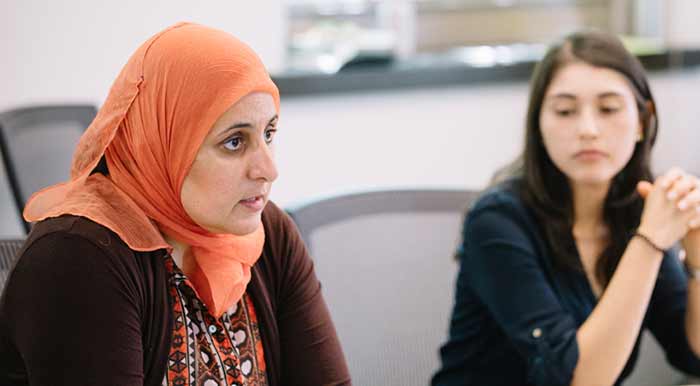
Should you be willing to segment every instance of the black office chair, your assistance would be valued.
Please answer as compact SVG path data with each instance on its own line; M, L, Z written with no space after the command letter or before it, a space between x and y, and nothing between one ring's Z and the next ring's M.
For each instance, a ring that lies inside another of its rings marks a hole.
M12 268L17 257L18 252L22 248L24 241L23 239L8 239L4 240L0 240L0 291L4 290L4 286L10 271Z
M93 105L57 105L55 106L40 106L16 109L0 113L0 150L16 206L20 213L31 194L45 187L68 179L72 155L79 138L95 117L97 110ZM25 231L29 231L31 225L23 221Z

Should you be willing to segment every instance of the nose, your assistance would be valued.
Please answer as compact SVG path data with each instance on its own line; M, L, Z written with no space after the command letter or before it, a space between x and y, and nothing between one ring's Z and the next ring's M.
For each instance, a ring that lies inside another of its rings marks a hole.
M274 158L274 153L271 147L266 143L262 141L256 148L249 164L249 177L254 180L261 180L265 182L271 183L279 176Z
M599 123L594 112L589 109L587 109L582 112L578 124L578 135L583 139L592 139L597 138L600 133Z

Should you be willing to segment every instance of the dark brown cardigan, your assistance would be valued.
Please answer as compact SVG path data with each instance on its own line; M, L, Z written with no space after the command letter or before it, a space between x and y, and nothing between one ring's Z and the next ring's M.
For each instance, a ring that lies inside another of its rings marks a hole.
M160 385L163 379L172 333L172 316L164 260L165 251L137 252L132 250L115 234L106 228L85 218L67 215L37 223L22 250L20 259L8 279L0 304L0 385ZM254 302L259 320L270 386L351 385L348 369L308 253L291 218L270 202L262 214L266 237L262 255L253 268L252 279L247 290Z

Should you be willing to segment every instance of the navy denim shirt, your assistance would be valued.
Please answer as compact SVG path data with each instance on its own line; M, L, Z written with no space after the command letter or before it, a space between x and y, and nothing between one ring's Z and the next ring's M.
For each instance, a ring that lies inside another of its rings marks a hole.
M570 384L579 354L576 333L595 307L597 301L584 272L554 270L551 255L534 215L519 198L516 181L504 184L485 193L475 204L466 217L463 230L463 241L458 253L461 265L456 283L455 302L449 329L449 338L440 350L442 366L431 381L433 385L515 386L522 385L553 386ZM664 258L643 326L649 329L664 348L671 364L684 372L696 375L700 374L700 361L689 348L684 327L687 291L686 277L675 253L668 253ZM634 350L616 386L633 370L639 345L639 338Z

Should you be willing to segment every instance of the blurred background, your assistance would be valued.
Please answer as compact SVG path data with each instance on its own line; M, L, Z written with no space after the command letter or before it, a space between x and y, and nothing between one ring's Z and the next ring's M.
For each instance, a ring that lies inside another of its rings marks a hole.
M101 3L84 0L55 2L1 0L0 5L0 75L0 111L42 105L87 104L99 107L118 71L136 47L153 33L180 20L194 21L229 31L251 45L260 55L282 91L282 109L277 151L280 176L272 195L281 206L337 192L399 187L482 188L494 170L514 157L520 149L530 72L548 44L567 33L584 28L596 28L619 34L650 71L653 90L657 98L661 124L654 166L659 171L676 164L700 174L700 131L695 126L700 114L695 101L700 91L700 22L700 2L691 0L269 0L253 2L235 0L200 3L178 0L140 2L135 0ZM66 178L71 149L80 134L79 130L52 135L43 145L65 154L65 164L52 162L54 180ZM0 233L9 234L16 231L15 208L7 207Z
M583 28L596 28L618 34L649 70L660 119L660 130L652 164L658 173L675 164L700 175L700 110L696 104L700 93L700 1L696 0L335 0L191 1L179 0L99 2L84 0L50 2L35 0L0 0L0 124L4 140L3 160L14 162L8 176L7 162L0 169L0 237L20 237L25 233L18 213L24 196L39 187L66 179L73 147L87 124L76 119L57 124L49 120L26 119L28 107L84 104L81 114L89 119L105 98L112 82L131 53L148 37L175 22L192 21L229 31L257 50L282 92L281 118L276 143L279 176L271 197L284 208L328 196L381 189L482 189L495 170L515 157L521 148L530 73L548 44L564 35ZM629 385L658 384L649 374L665 379L676 375L669 369L652 366ZM442 299L439 328L446 326L451 281L444 280L436 299ZM34 180L32 188L19 193L11 183L20 173ZM31 136L19 124L12 134L8 130L18 119L35 128ZM432 359L427 369L435 369L437 342L428 347ZM663 354L656 349L647 363L663 364ZM456 215L449 238L457 238L460 213ZM455 246L445 244L440 256L449 258ZM446 269L453 270L456 265L445 260Z
M140 2L135 0L101 3L84 0L55 2L2 0L0 11L0 49L4 54L1 63L0 111L36 105L78 103L100 105L113 79L134 49L149 36L176 21L189 20L224 29L250 44L261 56L282 91L282 111L278 145L279 178L272 197L283 205L324 194L389 187L443 187L476 188L483 186L495 169L516 155L520 147L530 71L547 44L569 32L583 28L597 28L620 34L649 69L662 121L654 166L663 169L675 163L700 173L700 132L694 126L699 119L695 101L700 87L697 52L700 48L700 2L693 0L453 0L410 1L310 0L221 1L201 3L178 0Z

